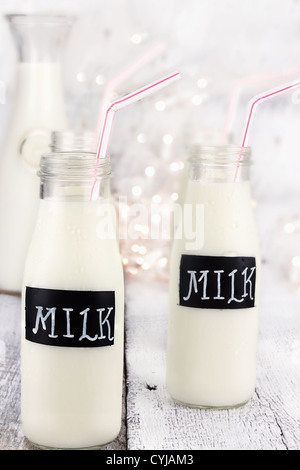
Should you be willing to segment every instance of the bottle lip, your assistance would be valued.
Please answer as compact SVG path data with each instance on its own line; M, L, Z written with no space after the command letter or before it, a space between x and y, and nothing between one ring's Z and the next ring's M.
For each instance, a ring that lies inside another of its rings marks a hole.
M96 153L90 152L59 152L55 153L48 153L42 154L40 161L40 169L37 174L43 179L53 179L73 181L85 180L89 180L92 178L109 178L111 175L111 164L109 156L97 158Z
M244 165L251 165L251 147L243 147L235 145L198 145L196 144L190 147L190 152L188 160L192 163L211 163L230 164L234 164L238 163Z
M35 14L10 13L4 15L7 20L8 21L13 24L19 25L26 24L54 24L52 23L58 24L69 25L73 24L77 17L71 15L55 14L33 13Z

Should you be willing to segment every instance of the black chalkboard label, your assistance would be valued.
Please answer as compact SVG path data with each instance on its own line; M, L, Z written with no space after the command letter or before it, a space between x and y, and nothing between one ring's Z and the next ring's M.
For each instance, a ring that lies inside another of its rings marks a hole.
M115 295L114 291L80 291L47 289L43 288L26 287L25 300L25 335L26 339L33 342L52 346L75 347L80 348L109 346L114 344L115 304Z
M255 307L256 264L255 257L237 257L186 255L182 255L180 266L179 297L179 305L194 308L223 309L238 309Z

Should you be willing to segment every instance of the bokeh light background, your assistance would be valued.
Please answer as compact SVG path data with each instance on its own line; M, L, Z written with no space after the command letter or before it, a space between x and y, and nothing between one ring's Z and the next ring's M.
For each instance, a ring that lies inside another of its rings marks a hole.
M150 205L172 204L176 200L189 148L193 143L216 144L225 131L229 142L240 144L249 99L261 91L300 77L300 0L294 0L175 0L93 0L53 1L3 0L0 5L0 78L5 87L5 99L0 105L0 136L5 138L5 127L15 96L15 68L17 57L13 40L3 15L7 13L52 13L71 14L77 17L68 42L63 61L67 111L71 128L82 131L95 129L104 99L112 100L174 71L180 71L182 79L169 87L119 112L115 119L109 147L114 173L112 188L115 199L121 195L127 198L128 206L135 203ZM269 263L287 288L299 293L300 275L300 89L261 104L255 115L249 142L252 148L252 188L264 262ZM168 268L169 240L147 240L147 228L136 219L137 240L122 240L122 254L128 275L167 280ZM143 59L143 65L132 74L127 71ZM159 224L161 216L158 212L151 222ZM126 79L118 81L123 73Z

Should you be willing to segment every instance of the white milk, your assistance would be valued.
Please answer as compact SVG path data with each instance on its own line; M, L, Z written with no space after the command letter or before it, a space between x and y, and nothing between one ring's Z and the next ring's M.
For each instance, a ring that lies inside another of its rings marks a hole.
M175 400L192 406L209 407L228 407L241 405L251 398L255 388L258 323L257 291L255 307L243 309L222 309L192 308L179 305L179 266L182 253L191 254L217 256L255 256L257 265L256 284L259 285L259 271L258 244L251 207L249 183L200 183L196 181L189 181L187 189L186 203L204 203L204 241L202 249L195 251L186 251L185 240L174 240L171 255L169 321L167 359L167 389Z
M118 435L121 424L123 363L123 323L124 307L123 274L117 241L113 239L100 240L99 211L102 202L56 202L41 199L37 224L26 263L23 288L23 309L25 287L29 286L53 289L115 291L116 300L115 337L113 346L87 348L59 347L33 343L24 338L24 324L22 332L22 358L21 373L22 377L21 402L23 430L28 439L41 446L56 448L87 448L106 444L111 441Z
M61 70L58 64L38 63L19 63L18 68L18 81L16 91L15 102L10 124L4 136L5 145L2 149L0 157L0 283L0 291L21 292L22 280L25 259L36 217L39 194L39 179L36 175L41 153L48 151L51 130L66 127ZM21 147L23 156L20 155Z

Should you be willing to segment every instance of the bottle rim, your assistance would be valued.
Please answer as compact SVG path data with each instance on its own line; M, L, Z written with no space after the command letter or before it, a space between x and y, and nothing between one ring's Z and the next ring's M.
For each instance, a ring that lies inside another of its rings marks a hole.
M232 164L247 165L251 165L251 147L243 147L235 145L214 145L210 146L204 145L194 145L190 148L189 159L188 157L189 162L196 164L207 163L228 165Z
M12 24L18 25L43 24L54 24L69 25L73 24L77 17L71 15L55 14L33 13L35 14L9 13L5 15L6 20Z
M92 178L109 178L111 175L111 164L109 156L97 158L96 153L90 152L60 152L56 153L48 153L42 154L40 161L40 168L37 174L43 179L53 179L71 181L89 180Z

